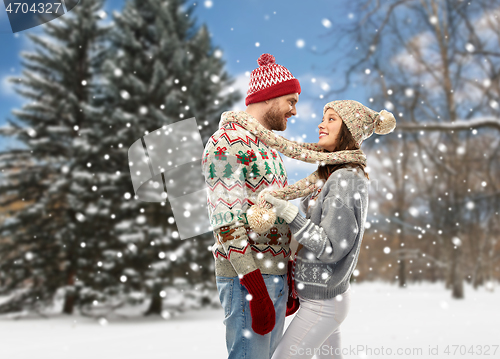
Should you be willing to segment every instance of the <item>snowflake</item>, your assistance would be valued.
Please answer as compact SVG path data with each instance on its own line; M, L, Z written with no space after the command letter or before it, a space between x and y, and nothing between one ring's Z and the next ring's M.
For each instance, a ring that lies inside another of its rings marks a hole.
M320 269L317 267L313 267L312 270L312 275L314 280L317 280L318 278Z
M296 269L295 278L297 278L306 279L306 270L305 266L301 263L298 263Z

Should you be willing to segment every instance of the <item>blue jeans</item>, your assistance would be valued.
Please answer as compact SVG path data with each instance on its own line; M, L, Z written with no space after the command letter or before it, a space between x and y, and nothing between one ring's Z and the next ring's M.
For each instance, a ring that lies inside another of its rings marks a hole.
M276 315L276 322L275 326L271 332L265 335L256 334L252 329L252 320L250 312L249 302L245 298L248 293L246 289L240 282L238 277L216 277L216 282L219 294L220 301L224 310L225 317L223 322L226 327L226 344L229 356L228 359L270 359L278 344L282 337L284 328L288 290L286 274L282 275L277 275L263 274L263 278L267 288L270 297L273 302Z

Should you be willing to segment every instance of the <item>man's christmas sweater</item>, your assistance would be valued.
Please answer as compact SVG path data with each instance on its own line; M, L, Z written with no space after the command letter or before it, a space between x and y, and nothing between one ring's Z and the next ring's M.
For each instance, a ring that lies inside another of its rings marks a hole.
M216 276L232 277L247 274L259 268L263 274L281 275L286 273L290 250L291 233L288 224L281 218L277 218L272 228L267 232L259 235L251 230L245 213L257 200L259 192L267 188L280 189L287 185L287 176L283 162L278 152L270 147L239 124L232 122L222 127L212 135L207 144L203 155L202 164L208 192L208 209L215 240L212 250L215 260L215 270ZM241 115L241 112L224 112L222 118Z

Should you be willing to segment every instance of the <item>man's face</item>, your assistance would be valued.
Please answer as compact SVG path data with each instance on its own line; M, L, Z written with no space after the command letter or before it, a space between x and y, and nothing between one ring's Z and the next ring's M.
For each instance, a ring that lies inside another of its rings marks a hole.
M292 116L297 114L296 108L295 106L298 101L299 97L298 92L293 94L285 95L271 100L269 109L264 115L263 119L265 123L267 128L276 131L285 131L287 124L287 119Z

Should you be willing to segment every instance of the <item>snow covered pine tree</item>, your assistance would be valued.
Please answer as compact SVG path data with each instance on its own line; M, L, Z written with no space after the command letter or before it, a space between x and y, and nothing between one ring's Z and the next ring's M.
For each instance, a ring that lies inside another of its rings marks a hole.
M206 248L214 242L209 233L184 241L180 240L171 208L166 201L162 204L143 202L134 197L127 160L127 148L146 133L182 120L195 117L205 143L217 126L220 113L238 99L238 93L220 94L230 86L230 79L223 69L222 50L212 48L206 26L196 28L191 18L192 8L183 9L185 1L138 0L127 2L122 13L114 16L115 26L110 35L110 50L103 66L103 85L96 95L97 107L104 110L100 118L101 131L92 134L97 147L100 142L110 157L102 171L110 173L120 172L121 176L114 181L112 186L106 177L99 186L112 203L117 225L113 236L106 241L106 251L102 251L101 261L109 268L102 276L103 289L119 298L121 302L138 303L150 303L145 314L161 314L165 310L183 310L186 303L199 304L206 287L214 287L211 252ZM181 297L196 296L192 301L178 301L173 304L168 300L177 295ZM164 309L163 301L170 305Z
M10 120L10 126L2 128L0 134L18 139L26 148L8 150L0 154L2 172L4 180L0 187L0 207L17 200L29 203L24 209L15 212L0 228L0 258L1 294L11 299L0 304L0 312L27 310L39 311L52 304L56 295L62 296L64 313L72 313L74 306L82 304L83 294L92 290L92 282L100 249L99 243L114 224L109 214L94 210L104 206L100 191L93 191L94 169L90 166L98 161L97 148L90 148L84 139L84 131L92 128L92 120L95 116L91 95L97 68L102 58L102 42L107 28L99 24L106 14L101 10L102 2L98 0L88 0L76 7L68 14L44 25L44 37L27 34L36 46L36 52L22 53L24 70L22 77L9 79L16 84L17 93L32 101L12 113L22 122L21 126Z

